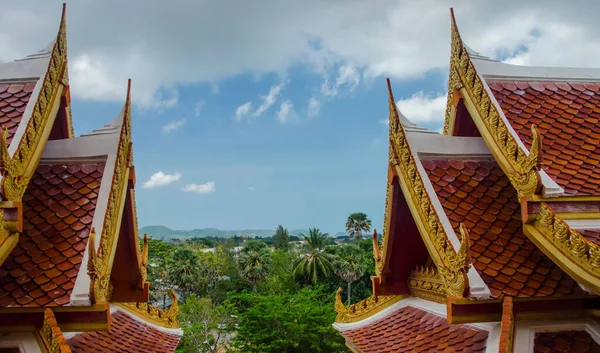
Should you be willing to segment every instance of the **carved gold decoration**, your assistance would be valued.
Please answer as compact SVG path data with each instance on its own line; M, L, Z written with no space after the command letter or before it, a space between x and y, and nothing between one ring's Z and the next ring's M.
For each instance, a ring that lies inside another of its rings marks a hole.
M391 217L391 200L392 184L387 183L385 204L384 217L384 222L382 236L382 250L379 252L378 259L376 257L376 273L379 277L383 271L383 259L386 255L387 244L389 237L387 233L389 229L387 225L390 221L389 217ZM394 152L390 149L390 153Z
M373 255L375 262L375 267L376 273L378 276L382 274L383 268L383 262L377 237L377 232L378 231L374 230L373 235Z
M446 267L439 268L440 275L446 287L446 294L451 297L455 297L460 298L465 296L468 291L468 283L467 272L470 266L469 245L469 233L465 226L461 223L459 227L461 236L461 244L458 252L455 254L452 247L449 243L446 249L447 253L447 258L450 264Z
M87 272L90 279L90 286L89 290L91 303L97 303L108 302L112 291L112 285L110 282L110 274L107 262L100 259L95 245L96 241L96 233L95 228L92 228L88 240L88 255ZM100 248L102 248L105 241L103 237L100 238Z
M408 280L408 283L411 294L418 297L440 303L445 303L446 299L446 286L435 267L418 267L410 273Z
M2 193L4 200L19 201L25 192L31 175L26 175L29 167L29 174L33 174L33 170L30 166L38 161L33 161L35 155L40 156L39 150L45 147L40 142L46 127L53 104L57 100L63 75L67 65L66 34L66 27L65 12L63 7L63 14L57 38L52 50L47 71L42 84L37 101L34 106L24 134L19 140L13 139L12 144L18 145L12 156L9 155L6 143L6 136L2 137L2 161L3 165L2 178Z
M146 281L147 275L148 253L148 239L147 234L144 234L144 240L143 247L140 258L140 263L139 265L141 273L141 279L142 285Z
M119 305L139 315L143 318L166 328L179 328L177 317L179 313L179 308L176 295L174 291L171 291L170 294L172 301L171 307L167 310L159 309L147 303L119 303Z
M462 297L468 290L468 281L465 273L468 268L468 232L461 226L461 232L463 236L460 250L456 252L447 235L432 201L432 197L437 195L430 195L418 170L417 165L408 145L403 127L400 123L398 112L394 102L390 86L389 91L389 101L390 143L395 154L400 154L399 164L396 169L399 177L405 182L407 191L411 195L404 195L408 199L413 199L411 203L415 206L412 210L415 221L420 221L424 230L423 235L426 244L431 244L430 252L435 251L432 257L439 272L447 287L448 295ZM384 243L384 262L387 244Z
M581 266L582 268L596 276L600 276L600 247L594 243L588 240L580 233L576 230L572 229L564 220L560 219L546 203L540 204L540 212L534 223L534 227L562 253L566 255Z
M403 296L372 296L357 303L350 305L347 307L344 305L341 297L342 289L339 287L336 293L335 308L337 314L336 318L336 322L341 323L347 323L359 321L368 315L373 314L382 310L386 307L404 298Z
M42 327L39 331L40 336L47 349L48 353L71 353L69 346L59 327L52 310L47 308L44 312L44 319Z
M508 131L508 123L502 116L502 112L498 110L497 106L491 103L492 99L482 80L478 74L467 50L463 43L452 14L451 45L451 51L448 100L448 106L453 100L450 95L455 93L455 87L460 87L462 94L468 96L480 119L473 117L487 143L495 145L491 150L500 152L506 159L506 163L500 162L503 169L520 196L531 196L538 192L541 183L539 175L538 154L540 150L541 138L534 125L532 127L533 141L529 153L519 146L514 135ZM454 118L451 113L452 109L447 106L444 128L444 134L450 134L454 123ZM481 124L485 127L486 132L482 131ZM461 81L460 85L454 81Z

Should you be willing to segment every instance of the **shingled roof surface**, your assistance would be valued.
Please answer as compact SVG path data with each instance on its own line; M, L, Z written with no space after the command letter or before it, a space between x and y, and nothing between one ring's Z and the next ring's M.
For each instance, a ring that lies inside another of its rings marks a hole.
M577 353L600 353L600 345L593 340L590 334L586 331L561 331L559 332L541 332L535 333L534 346L534 353L560 353L564 352Z
M362 352L384 353L409 352L485 352L488 332L463 325L449 325L446 319L415 307L404 307L387 316L362 328L341 332L347 339Z
M568 194L579 195L591 195L600 194L600 127L600 84L593 83L556 82L486 81L512 126L528 149L532 140L530 126L535 123L543 137L543 168Z
M122 311L112 314L110 329L108 332L86 332L80 333L68 339L68 343L74 353L80 352L85 353L96 352L129 353L135 353L158 352L163 353L174 352L180 340L180 336L164 332L147 324L137 320L130 315Z
M24 112L36 84L36 80L32 82L16 83L9 84L0 82L0 125L2 129L6 128L8 131L7 143L10 144L22 118Z
M542 253L523 233L520 215L520 207L515 189L496 162L489 161L439 160L423 160L422 163L454 230L458 235L460 222L464 224L470 232L470 254L472 262L495 298L504 295L525 297L532 296L547 296L577 294L586 294L577 283Z
M0 269L0 307L18 307L61 306L69 303L71 292L75 282L86 246L94 214L105 163L94 164L41 164L32 178L23 198L24 229L19 238L19 242Z

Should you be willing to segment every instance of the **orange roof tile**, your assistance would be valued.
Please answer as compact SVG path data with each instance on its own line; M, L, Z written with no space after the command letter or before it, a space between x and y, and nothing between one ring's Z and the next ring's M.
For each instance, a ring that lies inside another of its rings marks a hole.
M149 325L137 320L130 315L122 311L118 311L112 315L110 330L107 332L88 332L80 333L68 339L68 343L74 353L81 352L108 352L117 353L121 352L126 353L159 352L164 353L173 352L176 348L180 340L180 336L173 334L168 334Z
M7 143L10 144L22 118L24 110L25 110L37 81L29 82L6 84L0 83L0 126L7 129L8 131Z
M396 311L388 316L364 327L357 329L341 332L349 341L363 352L385 353L390 352L445 352L449 351L456 352L481 352L485 351L488 332L463 325L449 325L446 319L415 307L406 307Z
M61 306L67 304L78 273L90 230L104 168L104 163L90 164L57 165L41 164L34 175L23 198L24 229L20 236L18 244L0 268L0 307L39 306Z
M589 241L595 244L600 246L600 230L594 229L596 230L585 230L579 232Z
M600 168L596 168L600 162L600 84L592 83L487 81L488 84L512 126L529 149L532 139L530 128L531 124L536 124L543 137L543 168L568 194L581 195L600 194Z
M423 160L422 164L426 171L455 232L459 233L459 224L463 222L470 232L470 254L472 262L495 298L503 294L511 296L539 296L581 294L585 293L574 280L543 254L523 233L517 194L507 177L495 162L487 161L441 160Z
M582 353L600 353L600 345L593 340L590 334L586 331L561 331L559 332L539 332L535 334L534 345L534 353L550 353L559 352Z

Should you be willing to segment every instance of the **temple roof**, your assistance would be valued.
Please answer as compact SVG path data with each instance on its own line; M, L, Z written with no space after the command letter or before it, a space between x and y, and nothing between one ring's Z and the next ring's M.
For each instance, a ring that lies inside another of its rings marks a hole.
M494 96L514 130L527 147L531 148L531 124L535 124L543 137L542 147L543 170L564 189L565 194L574 195L592 195L600 193L600 134L600 80L596 83L537 81L515 81L494 79L487 82Z
M470 232L470 255L472 262L494 297L503 295L518 296L542 296L580 294L585 293L577 283L548 258L523 234L520 206L516 192L502 170L495 161L461 159L458 154L446 159L420 160L454 230L458 233L460 223L464 224Z
M367 323L360 325L356 328L338 329L346 339L348 346L359 352L387 353L396 352L485 352L489 332L469 325L449 325L444 317L418 306L408 305L395 310Z
M73 353L84 352L97 352L134 353L157 352L173 352L176 348L182 335L181 329L167 329L152 325L130 312L113 306L110 330L106 332L84 332L73 335L67 339L67 341Z
M590 334L586 331L558 331L554 332L539 332L535 333L534 342L534 353L560 352L583 353L600 353L600 345L594 341Z
M31 97L37 81L30 79L25 79L18 83L3 83L0 79L0 126L8 130L7 143L10 144L22 118L25 110Z
M95 212L100 187L106 162L74 162L51 164L43 163L39 165L24 196L24 229L19 238L19 243L9 256L0 269L0 307L28 306L60 306L68 304L81 264Z

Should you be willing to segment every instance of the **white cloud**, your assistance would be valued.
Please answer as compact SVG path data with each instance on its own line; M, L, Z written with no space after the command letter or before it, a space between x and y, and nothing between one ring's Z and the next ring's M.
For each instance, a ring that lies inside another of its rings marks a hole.
M307 111L308 116L314 116L319 114L321 106L326 102L338 98L343 95L353 91L357 87L361 80L359 71L356 67L349 65L343 65L339 67L336 78L332 82L326 77L320 89L319 98L314 95L309 99Z
M210 87L211 93L211 94L216 95L220 93L220 89L218 85L213 83Z
M249 114L252 108L252 102L249 101L237 107L235 115L235 119L239 121L240 120L245 117Z
M212 193L216 191L216 183L211 181L203 184L188 184L184 186L183 191L188 192L194 192L200 194L205 194Z
M398 108L407 119L417 124L422 123L443 122L445 118L445 111L447 98L445 93L440 95L433 96L429 96L420 91L409 98L397 100L397 104Z
M255 187L251 186L247 188L249 189L247 190L251 191L255 191L256 190Z
M183 118L182 120L176 121L171 121L164 126L163 127L163 131L166 133L176 130L183 126L185 124L185 120Z
M368 80L385 75L398 79L418 78L431 69L447 69L450 42L448 2L441 0L413 1L363 0L286 2L266 0L259 8L248 2L227 0L215 2L178 2L176 12L170 2L158 2L153 6L145 6L141 0L133 0L122 3L117 13L111 1L88 1L70 2L67 10L71 90L72 98L123 102L128 76L133 79L133 100L142 106L166 108L176 104L175 86L198 82L216 83L242 73L261 74L283 74L293 65L311 65L318 71L350 63ZM485 2L471 0L458 2L455 11L462 36L471 47L483 54L504 59L527 53L521 60L533 65L596 66L600 54L600 23L596 19L600 4L595 1L566 2L557 0ZM46 47L55 35L61 8L53 1L6 1L0 14L0 61L12 60ZM18 27L23 22L31 25ZM165 26L156 26L159 21Z
M159 171L152 175L143 185L144 188L153 188L167 185L177 181L181 179L181 174L177 172L170 174L166 174L161 171Z
M314 96L313 96L309 99L308 104L308 116L314 116L319 114L321 106L321 101Z
M284 123L289 122L294 117L295 113L293 104L289 101L287 100L283 102L282 102L279 110L276 114L276 118L279 122Z
M201 113L203 109L206 104L206 102L205 100L201 100L197 102L196 102L194 106L194 114L195 116L199 116Z
M353 91L360 82L360 74L356 68L348 65L344 65L339 68L337 77L332 85L327 79L323 84L321 88L321 92L324 96L329 97L334 97L338 96L340 89L344 88L348 91Z
M273 85L270 89L268 94L261 97L262 102L253 114L253 117L258 117L266 111L276 102L277 98L285 86L290 80L286 80L279 83L280 84Z

